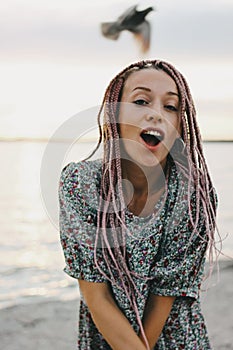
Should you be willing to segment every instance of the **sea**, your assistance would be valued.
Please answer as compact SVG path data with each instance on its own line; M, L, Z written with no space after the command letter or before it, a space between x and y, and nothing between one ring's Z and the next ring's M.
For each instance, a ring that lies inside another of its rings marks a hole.
M96 144L92 142L80 142L70 145L59 142L53 146L59 156L61 161L55 165L52 158L46 157L49 152L47 140L6 140L0 142L1 165L0 180L0 308L21 304L37 302L43 300L66 300L78 298L78 289L77 282L63 272L64 260L60 244L57 217L56 177L62 167L70 161L77 161L88 156ZM204 149L207 161L219 198L218 221L218 227L222 240L222 254L219 259L227 259L228 256L233 258L233 208L232 204L233 194L233 142L204 142ZM46 189L45 179L46 177L55 191L51 191L52 202L49 202ZM45 165L51 165L47 168L53 169L44 176Z

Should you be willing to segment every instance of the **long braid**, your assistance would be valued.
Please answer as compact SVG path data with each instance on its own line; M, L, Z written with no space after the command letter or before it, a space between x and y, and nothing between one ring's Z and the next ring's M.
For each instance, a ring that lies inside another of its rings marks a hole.
M106 90L98 116L99 136L99 140L97 145L90 157L96 152L102 142L104 146L100 199L97 223L97 230L95 248L95 262L98 269L111 281L112 285L122 288L125 294L131 302L131 306L135 312L139 327L146 340L136 301L136 297L140 295L136 288L132 276L135 274L128 269L126 258L126 234L131 234L127 229L125 222L124 199L122 185L121 155L119 137L119 132L117 124L118 110L122 91L127 77L133 72L141 69L150 68L160 69L167 73L175 82L179 91L180 101L180 117L182 129L182 138L184 142L187 155L188 167L184 168L180 163L180 169L185 172L188 180L188 199L190 220L195 234L199 220L200 206L203 210L209 243L210 259L211 258L214 246L214 235L216 206L213 198L214 192L212 183L204 156L203 151L200 132L197 124L196 113L192 97L187 83L184 77L170 64L162 61L154 60L147 60L132 64L120 72L110 83ZM97 251L100 246L102 253L105 260L108 271L108 276L103 272L98 263L97 258ZM193 219L193 214L191 210L192 190L194 186L196 205L195 216ZM101 122L102 112L104 112L104 118L103 129Z

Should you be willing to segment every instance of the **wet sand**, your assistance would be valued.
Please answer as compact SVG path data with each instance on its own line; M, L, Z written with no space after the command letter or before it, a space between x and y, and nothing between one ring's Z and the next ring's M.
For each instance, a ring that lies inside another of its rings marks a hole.
M78 315L78 300L64 302L53 300L37 303L20 305L0 310L0 337L1 349L8 350L72 350L76 349L76 335ZM233 349L233 261L220 262L220 274L218 282L216 270L213 274L210 289L202 295L202 305L213 349L218 350Z

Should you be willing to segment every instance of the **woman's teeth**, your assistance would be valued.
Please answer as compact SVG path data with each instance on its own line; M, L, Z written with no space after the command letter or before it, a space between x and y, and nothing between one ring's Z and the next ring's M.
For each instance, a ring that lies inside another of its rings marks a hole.
M141 133L141 136L144 141L144 142L150 146L155 146L159 144L162 141L163 137L163 136L159 131L155 130L146 130Z

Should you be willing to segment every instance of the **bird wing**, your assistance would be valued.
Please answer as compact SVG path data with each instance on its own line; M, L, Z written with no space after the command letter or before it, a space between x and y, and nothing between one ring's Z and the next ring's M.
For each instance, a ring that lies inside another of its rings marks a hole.
M131 30L130 30L134 35L135 38L138 42L140 46L142 52L145 53L149 50L150 46L150 31L151 31L149 22L145 20L142 24L138 25L135 29Z
M117 40L120 34L119 26L118 26L117 22L104 22L106 23L101 23L101 31L103 35L104 36L109 39L116 40Z
M126 21L136 14L137 10L136 12L137 5L135 6L133 6L127 9L122 15L118 17L117 21L119 24L119 25L123 23L125 21Z

